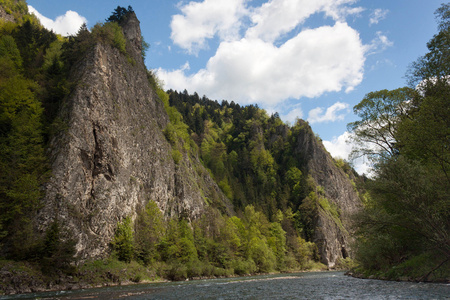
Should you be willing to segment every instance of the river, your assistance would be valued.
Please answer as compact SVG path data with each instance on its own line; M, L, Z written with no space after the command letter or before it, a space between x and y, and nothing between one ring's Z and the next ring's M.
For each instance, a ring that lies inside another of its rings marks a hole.
M118 299L180 299L184 300L193 299L298 299L450 299L450 284L395 282L365 279L359 279L345 276L343 272L312 272L306 273L282 274L220 279L196 280L191 281L143 284L71 291L52 292L7 296L0 297L0 299Z

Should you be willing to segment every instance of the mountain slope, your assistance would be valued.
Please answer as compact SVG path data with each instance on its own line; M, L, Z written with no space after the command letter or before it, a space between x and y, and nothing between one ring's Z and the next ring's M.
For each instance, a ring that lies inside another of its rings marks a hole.
M171 146L163 135L163 130L168 123L168 117L160 100L150 86L141 54L141 38L139 22L132 12L122 26L127 42L126 55L113 46L100 42L96 44L76 66L72 76L76 86L65 102L61 115L66 127L51 143L52 177L46 188L45 205L39 215L39 226L45 228L55 217L72 231L77 240L77 254L83 258L92 258L105 256L118 222L127 216L135 217L138 210L143 208L149 200L155 201L166 216L185 216L189 219L197 217L203 212L208 197L223 205L225 212L232 213L232 208L229 202L198 161L185 155L179 165L174 162Z
M24 22L10 26L6 22L1 42L18 48L7 53L7 63L15 67L27 83L26 88L34 97L30 106L37 107L35 120L43 120L43 124L33 125L40 156L41 163L40 168L33 168L36 181L32 189L26 195L18 184L14 191L6 185L12 182L20 183L28 179L27 170L16 172L18 180L8 176L1 177L1 205L9 209L0 218L6 233L0 233L3 255L19 260L37 256L44 261L56 254L52 245L73 239L77 258L83 260L109 257L119 231L128 229L141 239L140 251L151 245L154 252L145 254L146 263L154 259L172 263L182 258L187 248L194 257L219 268L249 272L305 268L305 261L315 258L332 268L342 258L350 256L351 227L349 216L359 208L360 201L353 181L357 180L349 166L333 160L306 122L300 120L292 126L285 125L277 114L270 116L257 106L213 101L206 98L173 91L164 92L143 62L143 44L138 21L133 11L117 7L113 21L95 25L90 31L83 26L76 36L63 39L45 30L37 23ZM145 236L149 219L145 212L159 215L151 206L154 202L164 217L160 232ZM3 160L11 172L20 165L8 158L15 153L6 138L0 141L8 152ZM30 244L26 251L21 248L20 237L23 232ZM4 120L0 124L10 139L16 138ZM13 256L11 248L27 254ZM9 210L15 198L23 201ZM54 237L59 227L63 228L61 237ZM51 172L50 180L46 175L47 164ZM143 255L131 251L127 257ZM24 217L17 221L12 212ZM21 228L20 234L13 233L16 228ZM47 146L47 158L42 154Z

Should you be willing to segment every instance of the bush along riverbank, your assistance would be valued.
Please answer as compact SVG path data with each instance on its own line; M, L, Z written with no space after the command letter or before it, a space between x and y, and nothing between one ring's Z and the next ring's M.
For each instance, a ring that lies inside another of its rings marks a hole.
M70 272L58 272L50 274L45 272L38 264L28 262L0 261L0 295L8 295L61 290L71 290L120 285L126 285L144 283L192 280L244 276L259 275L264 273L257 273L237 274L235 269L226 269L215 267L209 264L198 262L184 265L179 263L168 264L164 263L157 263L150 267L145 267L134 261L127 263L114 258L107 259L88 262L78 267L74 267ZM320 263L311 262L307 267L309 269L297 270L286 270L286 272L315 271L323 271L327 270L326 266Z
M450 260L443 261L439 261L435 258L434 258L423 255L422 256L418 256L408 260L398 265L375 269L365 269L361 266L353 268L345 273L347 275L358 278L367 279L374 279L398 281L423 282L450 283Z

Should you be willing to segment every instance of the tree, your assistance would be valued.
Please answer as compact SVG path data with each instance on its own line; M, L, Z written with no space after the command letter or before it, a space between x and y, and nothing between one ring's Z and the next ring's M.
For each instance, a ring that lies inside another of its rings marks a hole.
M407 87L391 90L384 90L368 93L362 101L353 108L355 114L362 119L348 124L348 128L349 132L353 133L353 140L357 146L353 153L354 156L364 155L374 161L382 157L390 157L398 154L398 147L396 139L396 135L398 123L407 112L411 101L416 94L415 90Z
M50 273L63 270L68 270L71 268L71 264L75 259L76 247L75 249L76 242L70 235L68 231L61 228L60 222L58 220L54 220L47 229L45 236L42 242L42 250L38 254L40 257L40 263L44 272Z
M356 220L358 227L356 254L363 267L367 270L382 271L393 278L413 274L414 278L426 280L436 270L441 269L441 276L448 276L448 263L450 259L450 197L448 192L450 161L450 87L448 79L450 75L449 36L450 5L443 5L436 14L441 16L440 31L428 44L429 52L414 63L409 75L412 83L417 84L416 88L377 92L370 95L354 108L363 120L348 124L360 141L371 142L379 145L377 149L362 149L377 158L377 166L374 178L367 185L370 196L364 211L357 215Z
M145 265L149 265L153 260L157 258L156 247L162 237L164 226L163 216L155 201L149 201L145 208L138 212L135 224L135 237L134 241L135 257Z
M440 8L436 10L435 15L438 22L439 33L433 36L433 38L426 44L429 52L419 58L414 62L413 62L407 75L409 79L410 84L415 86L423 81L432 83L441 80L448 81L448 76L450 73L450 4L442 4ZM423 84L423 82L421 86L427 86Z
M42 106L36 95L38 85L33 81L24 77L21 73L22 59L14 39L10 36L1 36L0 41L0 150L1 155L0 160L0 227L3 231L0 235L10 241L9 254L19 258L25 256L33 242L33 230L31 221L38 208L42 193L40 186L46 181L47 159L44 153L44 149L42 117L43 111Z
M134 12L133 8L130 6L128 6L127 10L126 8L119 6L117 6L117 7L112 14L108 19L105 20L108 22L115 22L119 24L120 24L125 20L128 15L129 14Z
M396 137L401 149L402 154L408 157L419 161L423 164L434 165L438 166L445 175L447 179L448 184L450 184L450 153L449 149L450 139L450 83L443 81L438 81L433 84L429 84L423 96L417 96L416 102L418 103L417 107L409 113L408 117L403 119L399 125Z
M130 217L126 217L122 222L118 223L113 240L111 243L113 249L119 260L124 261L129 263L133 257L134 249L134 236L133 232L132 221Z

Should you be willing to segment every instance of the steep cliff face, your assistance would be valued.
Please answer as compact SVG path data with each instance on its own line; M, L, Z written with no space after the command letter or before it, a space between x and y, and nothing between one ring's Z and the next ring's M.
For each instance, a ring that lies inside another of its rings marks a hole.
M330 267L334 267L336 261L340 258L345 258L350 255L351 229L351 215L361 208L361 201L354 187L351 182L352 178L335 165L330 155L325 149L323 145L315 136L308 124L304 121L304 128L297 137L297 143L295 150L297 157L308 173L322 192L321 198L327 200L318 203L330 204L327 210L327 205L319 205L318 213L316 217L313 240L318 246L322 262Z
M117 223L127 216L133 216L150 200L154 200L166 216L182 215L190 219L195 218L201 214L207 205L205 200L218 202L225 212L232 213L232 206L197 159L184 154L182 161L175 165L172 155L172 148L163 135L163 130L169 121L163 105L149 84L141 53L141 35L138 21L133 12L122 26L127 42L127 56L112 46L98 43L75 68L72 77L77 86L66 100L60 116L65 124L63 129L51 142L52 177L46 188L45 204L39 215L39 224L43 229L55 218L72 232L77 241L76 249L81 259L102 257L106 254Z

